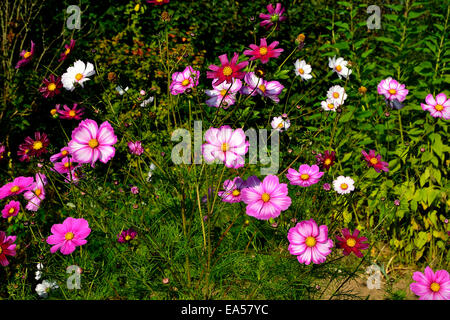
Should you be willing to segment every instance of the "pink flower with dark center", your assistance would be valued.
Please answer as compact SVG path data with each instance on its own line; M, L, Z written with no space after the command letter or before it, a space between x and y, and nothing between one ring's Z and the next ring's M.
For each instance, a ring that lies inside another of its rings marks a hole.
M0 188L0 200L5 198L8 197L17 195L22 193L30 189L34 181L35 180L31 177L25 177L21 176L16 178L11 182L6 184Z
M322 225L319 227L313 219L298 222L297 225L289 230L287 237L290 243L288 249L290 254L299 256L297 258L300 263L308 265L312 262L315 264L319 264L326 261L326 256L330 254L333 246L333 241L328 238L328 229L326 225Z
M255 176L249 177L246 182L247 186L241 192L243 202L247 204L246 210L246 214L254 217L259 220L267 220L278 217L281 213L289 208L291 204L291 199L288 195L288 191L287 184L281 183L276 175L267 175L262 182Z
M275 9L272 4L267 5L268 14L266 14L260 13L259 17L264 20L260 22L261 27L265 26L266 28L267 29L274 25L287 19L283 14L285 10L282 6L281 3L277 3Z
M47 238L47 244L53 245L50 250L51 253L54 253L59 250L62 254L67 255L71 253L75 250L77 246L83 245L87 243L86 237L90 234L91 230L89 227L88 221L82 218L81 219L77 219L69 217L64 220L62 224L54 224L51 229L52 235Z
M253 60L260 59L263 64L267 63L268 62L270 58L276 58L285 50L281 48L275 49L275 48L279 43L278 41L274 41L269 45L267 45L267 42L265 38L260 39L260 45L258 46L254 44L250 44L249 47L253 50L246 50L244 51L244 55L253 56L248 60L252 61Z
M132 240L137 236L137 232L136 231L132 229L128 229L121 232L118 236L118 242L120 243L124 243L128 242Z
M236 177L232 180L225 180L223 184L224 191L219 191L218 194L222 199L222 201L232 203L236 203L241 201L242 199L241 193L242 189L246 187L246 183L243 179L239 177Z
M206 101L206 104L211 107L217 107L215 108L222 107L223 109L227 109L230 106L235 104L236 98L236 93L241 89L242 85L241 80L237 79L233 79L232 84L230 84L223 82L217 86L213 86L213 90L205 90L205 93L211 98Z
M234 130L229 126L226 125L219 128L211 128L206 131L205 136L207 143L202 145L202 153L207 163L211 163L217 159L225 163L225 166L229 168L238 168L243 166L245 162L244 156L248 151L249 143L246 139L246 136L244 132L241 128Z
M81 120L84 113L84 108L80 107L79 109L77 103L74 103L72 108L70 108L66 105L63 105L63 109L60 108L60 104L57 104L56 107L57 113L60 115L61 119L74 120Z
M176 95L184 93L188 88L192 88L197 86L199 82L200 72L194 70L191 66L187 66L184 71L180 72L176 72L172 74L172 82L170 86L170 91L172 95Z
M410 288L413 293L419 296L419 300L450 300L450 278L449 273L445 270L437 270L435 274L432 269L428 266L424 269L424 273L420 272L414 272L413 277L414 282L410 284Z
M27 206L26 204L26 209L30 210L31 211L37 211L39 208L41 203L45 198L45 191L44 187L47 183L47 179L45 175L43 174L37 173L35 177L35 181L30 188L30 190L25 192L24 194L24 198L29 201L28 202Z
M6 204L4 208L1 212L2 212L2 217L6 219L10 217L17 216L17 215L20 210L20 202L12 200L7 204Z
M95 120L87 119L80 122L78 127L72 131L72 140L68 143L69 152L73 157L73 161L80 163L90 163L93 168L95 163L98 160L104 163L106 163L115 156L115 148L112 146L117 142L117 138L114 134L114 131L111 125L106 121L102 123L99 128Z
M16 244L12 244L16 241L16 236L6 236L6 232L0 231L0 263L2 266L6 266L10 263L9 262L6 257L6 255L11 256L15 256L16 254Z
M366 241L369 240L365 237L358 237L360 231L357 229L355 229L352 235L347 228L343 228L341 232L342 232L342 236L335 236L338 242L336 247L344 249L342 253L346 256L353 252L357 257L361 258L364 256L360 250L368 249L369 245Z
M44 98L52 98L56 95L57 95L61 92L60 89L61 89L63 85L60 77L55 77L52 73L49 77L49 80L45 79L44 78L42 82L44 86L42 86L39 90L43 95Z
M432 94L428 94L426 98L425 97L426 104L422 103L421 102L421 106L424 111L429 111L431 116L435 118L441 118L446 120L450 120L450 99L447 99L446 93L440 93L434 98Z
M65 51L62 52L59 60L58 60L59 62L64 61L71 52L73 49L75 45L75 40L71 39L69 45L66 44L65 47Z
M380 95L384 95L387 100L392 100L396 99L400 102L404 101L409 91L410 90L406 89L404 84L401 84L397 81L391 77L387 77L389 78L383 80L378 84L377 88L378 92Z
M15 67L17 69L22 67L28 64L31 60L33 58L35 49L35 45L33 41L31 41L31 47L30 51L22 50L22 53L21 51L20 55L22 58L23 59L19 60Z
M143 147L142 146L141 141L131 142L131 141L127 143L129 150L129 152L132 154L140 156L144 151Z
M207 71L207 78L214 79L213 86L217 86L223 82L230 84L232 83L232 79L243 79L245 75L245 72L239 71L247 66L249 62L245 61L238 63L237 64L239 56L238 53L235 53L230 63L226 54L219 56L219 59L221 63L221 66L211 65L210 64L209 69L213 71Z
M278 97L284 88L282 84L277 81L267 81L263 79L256 76L254 72L250 72L245 75L244 79L247 85L241 88L242 94L249 94L253 95L260 94L261 96L269 98L278 104L280 100Z
M389 171L388 167L388 163L386 162L381 161L381 155L377 155L375 154L375 150L370 150L368 155L366 151L362 150L362 153L369 167L373 167L377 173L383 171L387 172Z
M59 160L65 158L69 157L70 155L68 148L69 147L63 147L60 151L60 152L50 157L50 161L54 163Z
M294 170L296 169L289 168L286 177L290 180L290 184L295 185L299 185L303 187L308 187L319 182L320 178L323 176L324 172L320 172L318 166L314 165L310 166L306 164L301 164L298 171Z

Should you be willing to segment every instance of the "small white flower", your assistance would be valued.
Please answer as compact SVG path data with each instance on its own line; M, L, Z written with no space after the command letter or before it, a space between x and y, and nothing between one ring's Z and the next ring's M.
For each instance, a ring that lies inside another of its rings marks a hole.
M65 89L72 91L75 89L75 84L77 83L83 87L86 81L90 80L89 76L95 75L95 72L93 64L88 62L87 64L79 60L74 63L74 66L68 68L66 72L62 76L61 80Z
M148 173L146 181L149 182L151 182L152 178L152 174L153 170L157 167L152 163L151 163Z
M40 280L40 279L42 275L43 265L42 263L38 263L37 266L37 271L35 273L35 278L36 280Z
M145 107L150 104L153 103L154 99L154 97L149 97L149 98L143 101L140 105L140 107Z
M116 91L120 94L118 95L123 95L125 92L129 90L129 87L126 87L124 90L121 86L117 86L116 89Z
M278 131L280 131L287 130L290 126L290 121L288 118L284 119L283 118L282 116L278 117L274 117L271 123L272 128Z
M352 70L347 67L348 62L346 61L341 57L340 56L337 60L335 55L333 58L329 58L329 67L338 74L339 78L342 79L342 77L347 78L352 72Z
M340 176L335 180L334 179L333 184L334 190L340 194L347 194L354 190L355 189L354 184L354 180L349 177Z
M332 100L328 99L326 100L321 102L321 107L326 111L331 111L336 112L336 107Z
M55 289L59 288L55 281L50 281L44 280L42 283L37 285L35 289L36 293L42 298L47 298L50 291Z
M312 69L310 65L308 64L303 60L300 61L298 58L294 64L295 66L295 73L296 75L301 77L304 80L308 80L312 78L311 71L312 73Z
M339 106L343 104L347 97L347 95L344 88L338 85L334 86L333 86L329 89L327 93L327 97L335 106L335 107Z

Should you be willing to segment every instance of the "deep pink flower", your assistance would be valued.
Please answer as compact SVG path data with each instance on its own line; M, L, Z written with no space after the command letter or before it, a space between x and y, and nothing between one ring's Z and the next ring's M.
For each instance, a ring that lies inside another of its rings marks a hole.
M128 144L129 152L132 154L140 156L144 151L143 147L142 146L141 141L131 142L131 140Z
M214 79L213 85L217 86L223 82L230 84L232 83L232 79L243 79L245 75L245 72L239 71L247 66L249 62L245 61L237 63L239 57L238 53L235 53L230 63L226 54L219 56L219 59L221 63L221 66L211 65L210 64L209 69L213 71L207 71L207 78Z
M25 208L31 211L37 211L39 208L41 203L45 198L45 191L44 187L47 183L47 179L45 175L43 174L37 173L35 177L35 181L32 185L29 190L24 193L24 197L27 201L28 199L28 203Z
M64 61L71 52L73 49L75 45L76 40L71 39L69 45L66 44L65 47L65 51L61 53L60 59L58 60L59 62Z
M52 235L47 238L47 244L53 245L50 250L51 253L55 253L56 251L60 250L62 254L67 255L71 253L75 250L77 246L83 245L87 243L86 237L90 234L91 230L89 227L88 221L82 218L81 219L77 219L69 217L64 220L62 224L54 224L51 229Z
M0 200L10 196L14 196L22 193L30 189L31 185L33 184L34 180L32 177L25 177L21 176L16 178L11 182L6 184L0 188Z
M30 155L31 145L30 145L27 143L23 143L19 145L18 149L17 154L19 157L19 161L23 162L27 162L30 161Z
M35 47L35 45L33 41L31 41L31 49L30 51L22 50L22 53L21 51L20 55L22 58L23 59L19 60L15 67L16 69L20 68L24 66L30 62L34 55Z
M202 153L207 163L210 163L217 159L225 163L225 166L229 168L238 168L243 166L245 162L244 156L248 151L249 143L246 139L246 136L244 132L241 128L234 130L229 126L225 125L218 129L216 128L211 128L206 131L205 136L207 143L202 145Z
M328 183L324 183L323 185L323 189L327 191L330 191L331 189L331 185Z
M273 25L283 21L287 19L286 18L283 14L285 10L282 6L281 3L277 3L275 9L272 4L267 5L267 9L269 13L270 14L266 14L260 13L259 17L264 20L260 22L261 27L265 26L267 30L268 29Z
M77 103L74 103L72 108L70 108L66 105L63 105L63 109L60 108L60 104L57 104L56 107L57 113L60 115L61 119L74 120L81 120L84 113L84 108L80 107L79 109Z
M326 225L321 225L320 228L312 218L311 220L298 222L295 227L290 228L287 236L290 244L288 248L290 254L299 256L297 258L300 263L308 265L312 262L315 264L319 264L326 261L326 256L330 254L333 246L333 241L328 238L328 229Z
M61 89L63 85L60 77L55 77L52 73L49 77L49 80L48 80L44 78L42 82L44 84L43 85L39 90L43 95L44 98L52 98L60 93L60 89Z
M445 270L437 270L435 274L432 269L428 265L425 269L424 273L420 272L414 272L412 279L416 282L410 284L410 288L413 293L419 296L419 300L450 300L450 278L449 273Z
M255 176L249 177L246 182L247 186L241 192L243 202L247 204L246 211L247 214L261 220L268 220L271 218L275 218L279 216L281 212L287 210L291 204L291 199L288 195L288 191L287 184L283 183L279 183L279 178L275 175L267 175L262 182Z
M426 104L421 103L421 106L424 111L429 111L431 116L435 118L441 118L446 120L450 120L450 99L447 99L446 93L440 93L434 98L432 94L428 94L426 98L425 97Z
M222 199L222 201L232 203L236 203L241 201L242 199L241 193L242 189L246 187L246 183L243 179L239 177L236 177L232 180L225 180L223 184L224 191L219 191L218 194Z
M192 88L197 86L199 82L200 72L194 70L191 66L187 66L184 71L180 72L176 72L172 74L172 82L170 86L170 91L172 95L176 95L184 93L188 88Z
M331 151L326 150L323 154L321 153L317 154L316 157L316 164L322 169L327 170L332 166L334 165L335 157L335 151Z
M147 0L147 4L148 3L155 5L162 5L168 3L169 3L170 0Z
M118 242L120 243L124 243L128 242L132 240L137 236L137 232L136 231L132 229L128 229L121 232L118 236Z
M29 150L28 154L30 157L34 156L38 157L42 155L43 154L48 152L47 147L49 146L50 142L48 138L46 133L35 132L35 137L34 139L30 137L29 136L25 138L25 145L29 146Z
M249 94L253 95L260 94L261 96L269 98L276 103L279 103L280 99L278 97L284 88L282 84L277 81L267 81L263 79L256 76L254 72L250 72L245 75L244 79L247 85L242 87L241 92L243 94Z
M63 147L60 151L59 153L55 154L50 157L50 161L54 163L59 160L65 158L69 157L70 155L68 148L69 147Z
M132 192L130 193L137 194L139 193L139 188L137 186L132 186L134 187L131 187L130 191Z
M387 100L392 100L396 99L400 102L404 101L409 91L410 90L406 89L404 84L401 84L397 81L391 77L387 77L389 78L383 80L378 84L377 89L377 90L380 95L384 95Z
M268 62L270 58L276 58L285 50L281 48L275 49L275 48L279 43L278 41L274 41L269 45L267 45L267 42L265 38L261 38L263 39L260 39L260 45L258 46L254 44L249 45L252 50L246 50L244 51L244 55L252 56L249 60L253 60L260 59L263 64L267 63Z
M78 167L78 163L71 161L74 160L69 157L65 157L61 159L63 160L62 161L54 163L54 169L51 169L61 174L66 174L72 171L76 168Z
M93 168L95 163L98 160L106 164L115 154L115 148L112 146L117 142L117 138L114 134L114 131L111 125L106 121L102 123L99 128L95 120L87 119L78 124L80 125L72 131L72 139L68 145L69 151L72 156L74 161L81 163L90 163Z
M6 151L6 149L4 145L0 143L0 161L3 160L5 151Z
M2 212L2 217L7 219L7 218L15 216L17 216L17 215L20 210L20 202L12 200L7 204L6 204L4 208L1 212Z
M233 79L232 84L228 84L224 82L216 86L213 84L213 90L205 90L205 93L211 98L206 101L207 105L211 107L217 107L215 108L222 107L223 109L227 109L230 106L235 104L236 98L236 93L241 89L242 85L241 80L237 79Z
M386 162L381 161L381 155L377 155L375 154L375 150L370 150L368 155L366 151L362 150L362 153L369 167L373 167L377 173L383 171L387 172L389 171L388 167L388 163Z
M355 229L352 235L347 228L343 228L341 232L342 232L342 237L336 236L338 242L336 247L344 249L342 253L346 256L353 252L357 257L361 258L364 256L360 250L368 249L369 245L366 241L369 240L365 237L358 237L360 231L357 229Z
M13 256L17 255L16 254L16 244L12 244L16 241L16 236L6 236L6 232L0 231L0 263L2 266L6 266L10 263L9 262L6 257L6 255Z
M303 187L308 187L319 182L320 178L323 176L324 172L320 172L318 166L314 165L310 166L306 164L300 165L298 172L294 169L290 168L288 170L288 174L285 176L290 180L290 184L295 185L299 185Z

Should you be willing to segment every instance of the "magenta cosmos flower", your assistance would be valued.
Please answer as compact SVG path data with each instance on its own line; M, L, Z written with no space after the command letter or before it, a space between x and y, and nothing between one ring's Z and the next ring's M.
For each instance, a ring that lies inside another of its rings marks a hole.
M271 58L276 58L285 50L281 48L275 49L275 48L279 43L278 41L274 41L269 45L267 45L267 42L265 38L261 38L263 39L260 39L260 45L258 46L254 44L250 44L249 47L253 50L246 50L244 51L244 55L252 56L249 60L253 60L260 59L263 64L266 64L269 60Z
M279 103L280 100L278 96L284 88L282 84L277 81L267 81L263 79L256 76L254 72L250 72L245 75L244 79L247 85L241 88L242 94L250 94L253 96L259 93L261 96L269 98L276 103Z
M273 25L283 21L287 19L286 18L283 14L285 10L282 6L281 3L277 3L275 9L272 4L267 5L268 14L266 14L260 13L259 17L264 20L260 23L261 28L262 27L264 26L268 29Z
M2 187L0 189L0 200L10 196L14 196L22 193L30 189L31 185L33 184L34 180L32 177L25 177L21 176L16 178L11 182L6 184Z
M286 177L290 180L290 184L295 185L299 185L303 187L308 187L319 182L320 178L323 176L324 172L320 172L318 166L314 165L310 166L306 164L301 164L298 171L294 170L296 169L289 168Z
M191 66L187 66L184 71L180 72L175 72L172 76L172 82L170 86L170 91L172 95L176 95L184 93L188 88L192 88L197 86L199 82L200 72L194 70Z
M141 141L131 142L133 141L131 141L127 143L129 150L129 152L132 154L140 156L144 151L143 147L142 146Z
M87 119L82 121L77 128L72 131L72 140L68 143L69 153L73 156L73 160L80 163L90 163L93 168L95 163L98 159L103 163L107 163L115 154L115 148L112 146L117 142L117 138L114 134L114 131L111 125L106 121L102 123L99 128L95 120Z
M299 256L297 258L300 263L308 265L312 262L315 264L319 264L326 261L326 256L330 254L333 246L333 241L328 238L328 229L326 225L321 225L320 228L312 218L308 221L301 221L294 227L290 228L288 235L289 245L288 249L290 254Z
M130 228L130 229L122 231L118 236L118 240L116 240L120 243L124 243L128 242L132 240L137 236L137 232L134 230Z
M70 42L71 43L67 45L66 43L65 47L65 51L62 52L59 60L58 60L59 62L64 61L71 52L73 49L75 45L75 40L71 39Z
M26 137L24 141L24 144L28 146L29 148L28 156L34 156L38 157L45 153L47 153L47 147L49 146L50 142L46 133L35 132L35 134L34 139L30 137Z
M424 111L429 111L431 116L437 118L441 118L446 120L450 120L450 101L444 93L440 93L434 98L432 94L428 94L426 98L425 97L426 104L422 103L421 102L421 106Z
M235 104L236 100L236 93L241 89L242 85L241 80L237 79L233 79L232 84L228 84L224 82L216 86L213 84L213 90L205 90L205 93L211 98L206 101L207 106L226 109L230 106Z
M31 47L30 51L22 50L22 53L21 51L20 55L22 58L23 59L19 60L15 67L17 69L22 67L28 64L31 60L33 58L35 49L35 45L33 41L31 41Z
M0 161L4 158L4 154L6 150L5 146L4 145L0 143Z
M67 255L71 253L75 250L77 246L83 245L87 243L86 237L90 234L91 230L89 227L88 221L82 218L80 219L76 219L71 217L67 217L62 224L54 224L51 229L52 235L48 237L47 242L48 244L53 245L50 250L52 254L59 250L62 254Z
M243 202L247 204L246 211L247 215L252 216L260 220L267 220L278 217L281 213L289 208L291 204L291 199L288 195L288 191L287 184L281 183L276 175L267 175L262 182L255 176L251 176L246 180L247 187L241 191Z
M69 173L78 167L78 165L75 161L74 163L70 157L65 157L61 159L63 160L62 161L54 163L54 169L51 169L61 174L65 174Z
M241 201L242 200L241 191L246 187L246 183L243 179L239 177L236 177L232 180L225 180L223 185L224 191L219 191L218 194L222 199L222 201L230 203L236 203Z
M52 74L51 73L48 80L44 78L42 82L43 86L39 88L39 90L43 95L44 98L52 98L56 95L57 95L61 92L60 89L61 89L63 85L60 77L56 77Z
M383 171L387 172L389 171L388 167L388 163L386 162L381 161L381 155L377 155L375 154L375 150L370 150L368 155L366 151L362 150L362 153L369 167L373 167L377 173Z
M221 66L211 65L210 64L209 69L213 71L207 71L207 78L214 79L213 85L217 86L223 82L230 84L232 83L232 79L244 79L245 72L239 71L247 66L249 62L245 61L237 63L239 57L238 53L235 53L230 63L226 54L219 56L219 59L221 63Z
M334 165L335 157L335 151L331 151L326 150L323 154L321 153L320 153L315 156L316 158L316 164L322 169L327 170L331 169L329 168Z
M16 254L16 244L12 244L16 241L16 236L6 236L6 232L0 231L0 263L2 266L6 266L10 263L9 262L6 257L6 255L13 256L17 255Z
M17 215L20 210L20 202L12 200L7 204L6 204L4 208L1 212L2 213L2 217L6 219L10 217L17 216Z
M353 252L357 257L362 258L363 256L360 250L364 250L368 248L369 244L365 242L368 240L366 237L358 237L360 231L357 229L355 229L352 235L347 228L343 228L341 232L342 232L342 236L335 236L338 242L336 247L344 249L342 253L346 256Z
M437 270L435 274L432 269L428 265L425 269L424 273L420 272L414 272L412 279L416 282L410 284L410 288L413 293L419 296L419 300L450 300L450 278L449 273L445 270Z
M66 105L63 105L63 109L61 109L60 104L57 104L56 107L57 113L60 115L61 119L74 120L81 120L84 113L84 108L80 107L79 109L77 103L74 103L72 108L70 108Z
M63 147L60 151L60 152L51 156L50 159L51 162L54 163L60 160L60 159L67 158L70 154L68 148L69 147Z
M31 186L29 190L24 193L24 197L27 201L28 199L28 203L25 208L31 211L37 211L39 208L41 203L45 198L45 191L44 187L47 183L47 179L45 175L43 174L37 173L35 177L35 181Z
M148 3L155 5L160 5L169 3L169 0L147 0L147 4Z
M404 84L401 84L397 81L391 77L387 77L389 78L383 80L378 84L377 88L378 92L380 95L384 95L387 100L392 100L396 99L400 102L404 101L409 91L410 90L406 89Z
M246 136L244 132L241 128L234 130L229 126L226 125L219 128L211 128L206 131L205 136L207 143L202 145L202 153L207 163L210 163L217 159L225 163L225 166L229 168L238 168L243 166L245 162L244 155L248 152L249 142L246 140Z

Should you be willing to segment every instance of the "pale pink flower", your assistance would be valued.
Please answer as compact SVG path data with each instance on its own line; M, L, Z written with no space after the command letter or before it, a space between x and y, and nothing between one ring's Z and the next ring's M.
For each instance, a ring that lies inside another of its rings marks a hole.
M198 85L199 81L200 73L199 71L195 71L191 66L187 66L184 71L180 72L176 72L172 74L172 82L170 86L170 91L172 95L177 95L185 92L188 88L192 88Z
M232 180L225 180L223 185L224 191L219 191L218 194L222 199L222 201L232 203L240 202L242 199L241 193L242 189L246 187L246 183L243 179L239 177L236 177Z
M142 146L141 141L137 141L135 142L130 141L128 144L129 152L132 154L140 156L144 151L143 147Z
M450 300L450 278L449 273L445 270L437 270L435 274L432 269L428 265L425 269L424 273L420 272L414 272L413 276L413 280L417 282L415 282L410 284L410 288L413 293L419 296L419 300Z
M253 96L258 94L264 97L270 98L272 100L277 103L280 101L278 97L284 88L282 84L277 81L267 81L261 78L257 77L254 72L250 72L245 75L244 79L247 85L242 88L241 91L244 94L250 94Z
M441 118L446 120L450 120L450 99L447 99L446 93L440 93L434 98L432 94L428 94L426 98L425 97L426 104L422 103L421 102L421 106L424 111L429 111L431 116L437 118Z
M26 204L26 209L27 209L31 211L37 211L39 208L41 203L45 198L45 191L44 187L47 183L47 179L45 175L40 173L37 173L35 177L35 181L31 187L30 190L25 192L24 194L24 198L29 201L28 202L27 206Z
M319 182L320 178L323 176L324 172L320 172L318 166L314 165L310 166L306 164L301 164L298 171L294 170L296 169L289 168L286 177L290 180L290 184L295 185L299 185L303 187L308 187Z
M400 102L404 101L409 91L410 90L406 89L404 84L401 84L397 81L391 77L388 77L380 82L377 87L377 90L380 95L384 95L387 100L392 100L396 99Z
M213 84L213 90L205 90L205 93L211 98L206 101L207 105L211 107L221 107L226 110L230 106L235 104L236 98L236 93L241 89L242 85L241 80L237 79L233 79L231 84L224 82L216 86Z
M55 253L56 251L60 250L62 254L67 255L71 253L75 250L77 246L83 245L87 243L86 237L90 234L91 230L89 227L88 221L82 218L81 219L77 219L69 217L64 220L62 224L54 224L51 229L52 235L47 238L47 244L53 245L50 250L51 253Z

